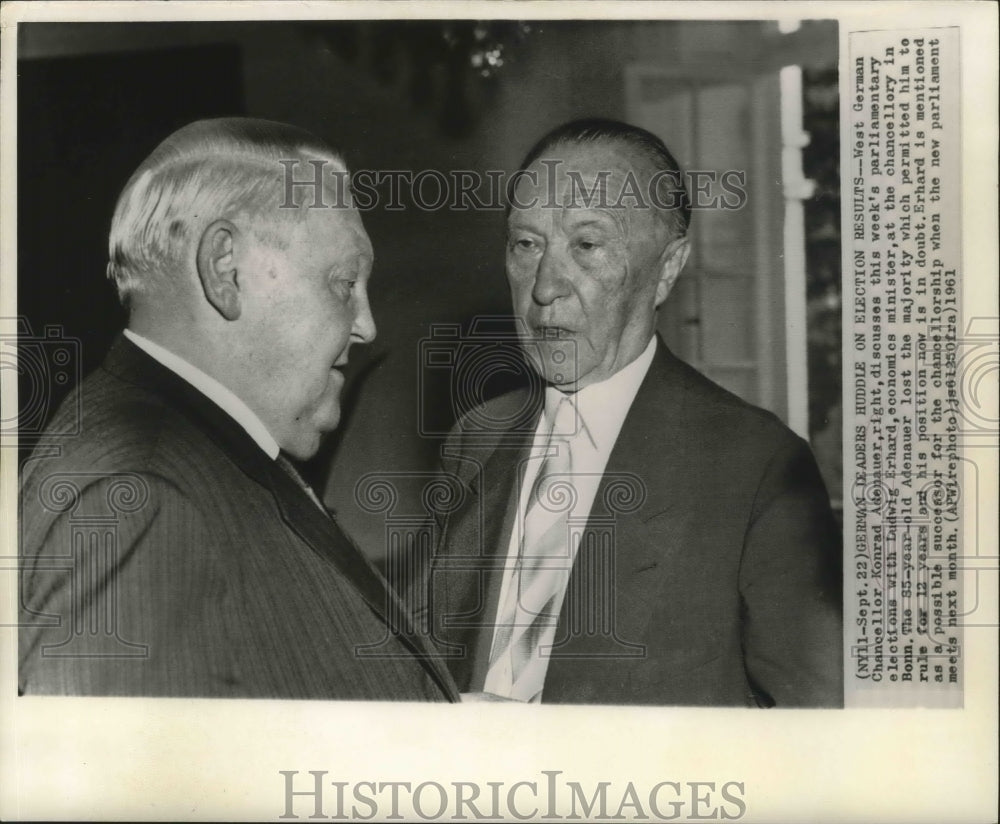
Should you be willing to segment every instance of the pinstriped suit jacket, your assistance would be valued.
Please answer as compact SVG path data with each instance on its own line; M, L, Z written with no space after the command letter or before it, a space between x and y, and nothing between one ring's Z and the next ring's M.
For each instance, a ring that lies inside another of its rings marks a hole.
M22 693L342 699L456 700L454 685L383 580L341 531L230 417L181 378L120 337L102 367L81 383L82 433L52 452L39 447L23 468L20 507L21 587L18 684ZM49 434L72 431L76 404L71 397L50 424Z

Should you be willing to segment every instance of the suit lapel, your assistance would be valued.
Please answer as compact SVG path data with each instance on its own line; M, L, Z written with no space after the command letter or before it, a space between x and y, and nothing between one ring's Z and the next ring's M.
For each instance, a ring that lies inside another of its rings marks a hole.
M469 450L465 456L476 455L477 469L467 484L468 495L466 505L452 515L442 536L442 545L450 547L449 553L440 557L434 574L442 579L445 610L435 609L441 618L437 631L455 657L451 667L460 685L467 684L466 689L480 690L485 679L507 552L516 517L521 475L519 469L529 454L534 430L506 438L498 445Z

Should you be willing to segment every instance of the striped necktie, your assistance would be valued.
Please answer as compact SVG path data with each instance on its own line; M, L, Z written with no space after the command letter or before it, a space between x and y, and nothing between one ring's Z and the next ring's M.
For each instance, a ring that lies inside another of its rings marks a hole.
M329 512L325 506L308 483L303 478L295 466L283 453L280 452L275 460L281 468L308 496L313 503L329 518Z
M548 437L545 457L527 499L517 560L496 630L490 660L490 671L510 667L511 697L527 702L538 702L541 696L549 660L543 649L552 645L572 565L568 518L576 496L571 477L572 465L569 437L576 429L576 408L567 396L559 401Z

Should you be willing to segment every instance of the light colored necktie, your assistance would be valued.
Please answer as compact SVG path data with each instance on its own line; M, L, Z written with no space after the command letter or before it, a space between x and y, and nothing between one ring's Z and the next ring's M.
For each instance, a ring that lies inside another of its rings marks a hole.
M308 483L302 477L294 465L284 454L279 452L276 462L295 482L309 497L316 506L329 518L329 512L325 506Z
M565 594L573 559L571 551L568 520L575 496L571 477L572 465L569 437L576 429L576 409L568 397L560 401L547 442L546 455L527 499L517 561L495 634L489 669L509 667L512 685L511 697L528 702L540 701L548 664L547 654L543 654L543 647L551 645Z

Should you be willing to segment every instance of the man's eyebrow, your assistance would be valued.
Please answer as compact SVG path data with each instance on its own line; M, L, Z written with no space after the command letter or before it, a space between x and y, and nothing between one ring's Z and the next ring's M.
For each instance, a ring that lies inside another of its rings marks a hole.
M609 223L613 224L617 223L615 216L609 212L588 210L587 215L573 214L579 210L571 209L564 209L564 220L574 228L591 225L607 226Z

